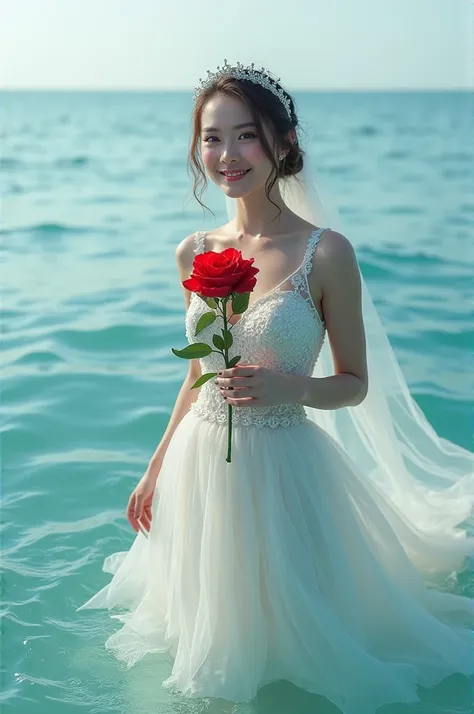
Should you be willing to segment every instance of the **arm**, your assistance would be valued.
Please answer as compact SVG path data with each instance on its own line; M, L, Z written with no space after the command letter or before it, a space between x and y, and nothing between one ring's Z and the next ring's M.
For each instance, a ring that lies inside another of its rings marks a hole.
M335 375L323 378L319 378L295 376L295 385L296 401L301 404L320 409L332 410L347 406L356 406L364 400L368 389L368 377L365 333L362 316L361 281L356 257L352 245L342 234L332 231L327 231L322 234L320 243L315 253L314 268L310 274L311 279L310 288L312 293L318 289L322 290L322 306L334 363Z
M193 402L197 399L200 389L198 388L191 390L192 386L201 374L200 364L198 359L189 360L188 372L180 389L168 424L163 436L151 458L147 471L152 476L157 479L165 453L175 430L182 419L189 410ZM176 248L176 260L180 282L188 278L192 271L192 264L194 257L194 235L192 234L184 239ZM185 302L186 312L189 307L191 293L182 286Z

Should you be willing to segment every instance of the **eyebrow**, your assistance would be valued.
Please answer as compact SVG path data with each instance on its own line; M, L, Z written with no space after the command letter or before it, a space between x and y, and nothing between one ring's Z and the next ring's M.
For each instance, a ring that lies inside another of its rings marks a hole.
M233 129L235 130L251 126L256 127L256 123L252 122L247 122L245 123L239 124L234 126ZM208 132L215 131L215 132L219 131L219 129L215 127L206 127L202 129L202 132Z

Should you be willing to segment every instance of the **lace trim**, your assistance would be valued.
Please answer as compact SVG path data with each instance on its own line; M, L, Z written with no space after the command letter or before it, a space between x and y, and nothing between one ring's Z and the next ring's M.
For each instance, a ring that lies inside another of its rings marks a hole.
M232 418L233 425L238 426L262 428L267 427L271 428L296 426L307 420L306 410L303 405L292 403L288 403L272 407L258 407L234 408ZM228 424L227 405L224 401L216 410L214 400L202 398L197 400L191 404L191 411L197 416L208 421L223 425ZM218 398L222 401L220 394Z
M324 231L330 229L326 228L314 232L309 239L303 262L300 268L290 279L292 285L297 293L305 300L316 315L321 324L325 324L321 318L312 298L307 277L311 272L313 265L313 256L322 234Z
M327 228L323 228L313 233L310 238L307 246L302 266L302 268L307 276L312 271L312 259L317 246L319 243L322 233L326 230L330 230Z
M194 249L194 253L197 254L204 252L205 246L204 242L206 233L205 231L197 231L195 234L195 243L196 245Z

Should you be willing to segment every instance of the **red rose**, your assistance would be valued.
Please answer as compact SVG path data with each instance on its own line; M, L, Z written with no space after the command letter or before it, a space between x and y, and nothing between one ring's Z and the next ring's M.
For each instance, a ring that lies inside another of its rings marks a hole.
M190 291L198 293L205 297L223 298L233 293L244 293L252 291L256 283L255 275L260 271L253 267L254 258L242 259L242 253L234 248L229 248L221 252L207 251L195 256L193 263L193 268L190 278L182 282L183 286Z

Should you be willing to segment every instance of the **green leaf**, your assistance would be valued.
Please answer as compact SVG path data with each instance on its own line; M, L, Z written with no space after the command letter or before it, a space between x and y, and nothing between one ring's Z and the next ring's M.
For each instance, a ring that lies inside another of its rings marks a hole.
M240 314L244 312L248 307L249 302L250 292L244 293L236 293L232 294L232 312L236 314Z
M225 349L225 344L223 339L220 335L214 334L212 338L214 346L218 349L223 350Z
M217 316L214 312L207 312L202 315L199 319L196 326L195 335L196 335L206 327L214 322Z
M216 373L206 373L202 375L201 375L196 382L192 385L191 389L193 389L201 386L212 378L216 376L218 374Z
M239 355L235 356L229 361L228 368L231 368L236 366L239 361L240 361L241 357L242 356Z
M212 348L205 343L194 343L187 346L181 350L177 350L173 348L171 348L174 355L181 358L188 359L196 359L201 358L207 356L212 352Z
M232 334L228 329L224 334L224 343L226 348L228 349L232 346L233 342L233 338Z
M218 307L218 303L217 302L214 298L201 295L202 294L197 293L200 298L211 308L215 308L214 309Z

